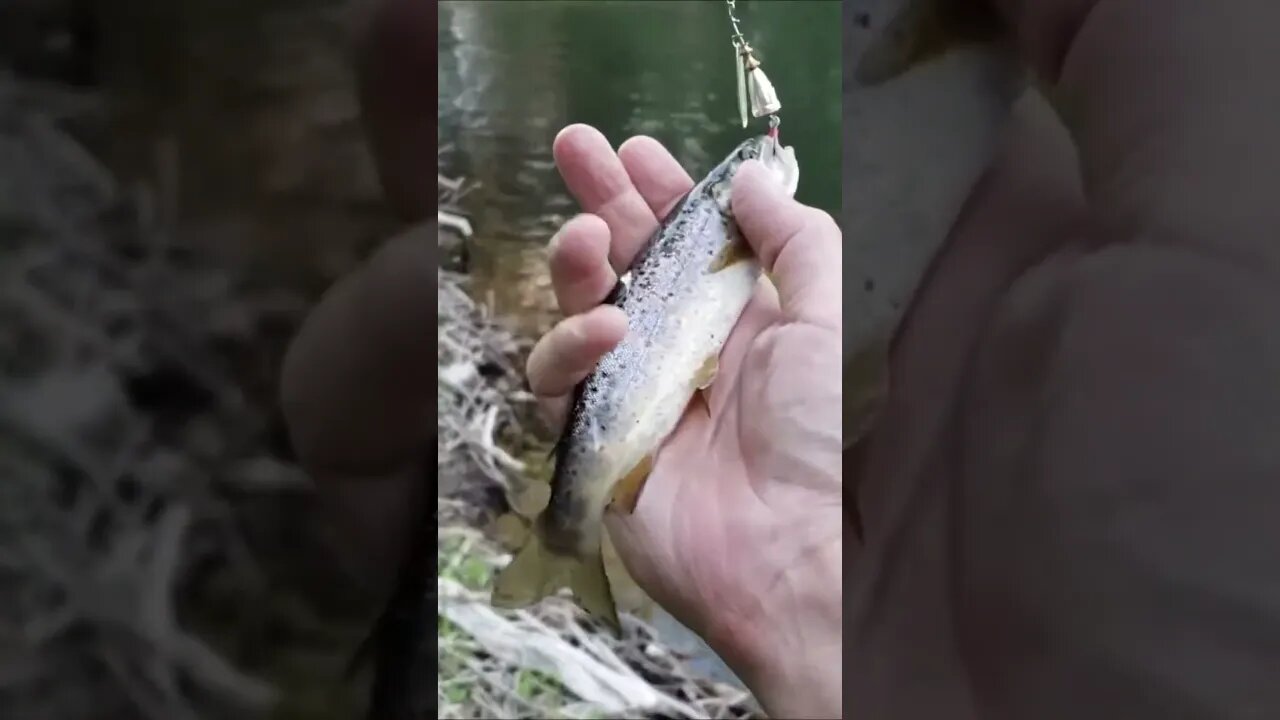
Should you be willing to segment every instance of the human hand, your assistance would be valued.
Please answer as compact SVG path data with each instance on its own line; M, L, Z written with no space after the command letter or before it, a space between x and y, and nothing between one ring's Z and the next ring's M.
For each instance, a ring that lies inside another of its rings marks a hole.
M1276 230L1280 225L1280 145L1273 127L1280 103L1268 76L1280 51L1274 32L1280 5L1263 2L1224 3L1051 0L999 0L1023 56L1050 86L1061 117L1037 98L1020 105L998 159L975 190L906 318L892 353L890 392L878 424L846 471L856 480L866 539L850 560L847 689L867 718L1250 717L1275 715L1280 699L1276 672L1276 507L1280 505L1275 439L1280 433L1280 339Z
M423 329L432 326L436 302L437 240L427 221L435 203L430 169L435 161L436 102L425 94L421 79L436 72L437 0L350 0L353 72L373 159L390 207L400 219L415 224L384 243L371 257L330 288L310 314L291 343L281 370L281 404L298 459L316 482L325 519L333 525L333 552L341 565L379 591L392 584L406 549L429 507L423 467L432 451L423 444L432 434L436 377L428 369L437 353L435 336Z
M777 285L762 281L722 351L717 377L707 392L706 405L695 402L663 446L633 515L607 514L608 527L627 569L652 598L706 639L743 676L774 715L781 717L839 716L841 564L844 521L841 475L841 251L839 230L829 215L792 201L756 164L747 164L735 179L732 203L738 225ZM550 271L558 300L567 317L539 340L528 361L530 384L558 425L564 421L570 391L624 335L627 321L618 308L599 304L668 211L694 183L672 156L651 138L633 137L615 152L600 132L582 125L565 128L554 142L554 157L570 190L587 212L567 222L553 240Z

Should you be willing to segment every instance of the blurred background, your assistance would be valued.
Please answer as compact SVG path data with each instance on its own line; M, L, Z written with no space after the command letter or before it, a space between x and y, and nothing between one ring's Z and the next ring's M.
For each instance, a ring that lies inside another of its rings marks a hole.
M546 244L560 225L579 211L557 172L550 149L556 134L566 125L585 122L601 130L615 147L635 134L648 134L663 143L697 180L750 134L764 132L765 120L743 130L738 114L731 26L726 2L602 1L486 2L451 0L439 3L438 170L442 264L440 279L439 494L439 710L441 717L759 717L761 712L738 679L707 646L639 592L606 543L606 567L627 628L622 641L607 636L562 597L520 613L496 612L486 604L492 575L527 534L529 521L510 511L534 483L549 480L552 437L535 415L520 370L531 342L559 319L547 269ZM781 139L795 147L802 171L797 198L840 217L841 4L834 0L739 0L734 11L782 101Z
M350 43L353 3L340 0L9 0L0 3L0 555L0 718L33 719L353 718L363 713L370 672L343 674L385 596L341 572L327 550L332 531L318 520L311 481L297 467L276 406L279 365L288 341L323 290L401 227L383 195L360 117ZM467 231L440 230L448 268L440 273L439 651L427 636L415 672L439 665L435 700L442 717L747 717L759 713L749 696L703 647L667 618L629 624L624 642L608 644L566 604L553 602L534 613L500 614L484 607L485 585L517 527L503 522L508 492L524 478L546 477L547 434L533 416L520 369L532 338L556 318L542 254L552 231L576 211L551 163L550 142L565 123L594 123L616 144L635 133L653 134L698 177L740 141L727 17L723 2L550 2L451 2L439 4L439 193L447 208L470 221ZM739 0L737 13L784 102L782 136L796 146L803 169L799 198L839 215L839 2Z
M363 680L343 682L343 670L380 600L336 571L323 548L327 529L316 522L310 481L295 466L275 407L278 368L285 345L318 293L397 226L385 204L361 127L349 53L348 3L337 0L6 0L0 6L0 447L0 718L15 719L353 718L363 709Z

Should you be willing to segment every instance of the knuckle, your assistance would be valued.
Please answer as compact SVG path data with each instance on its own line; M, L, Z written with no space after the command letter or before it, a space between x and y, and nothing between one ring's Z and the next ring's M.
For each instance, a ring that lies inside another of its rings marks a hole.
M839 238L841 232L838 224L829 213L817 208L806 206L806 224L814 234L825 239Z
M577 328L577 316L564 319L538 340L531 351L526 367L531 392L538 396L551 396L559 394L564 369L573 365L572 360L580 332Z
M830 214L822 210L810 207L806 209L806 218L802 230L796 233L802 243L808 244L822 253L839 253L841 246L842 232L838 224Z
M418 291L424 297L435 288L434 274L438 263L438 245L428 237L425 228L413 228L388 240L375 254L368 263L364 273L366 285L408 292Z

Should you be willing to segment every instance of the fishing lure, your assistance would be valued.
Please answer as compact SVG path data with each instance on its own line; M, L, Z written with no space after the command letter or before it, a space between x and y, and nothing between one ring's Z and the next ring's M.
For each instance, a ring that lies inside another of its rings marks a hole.
M726 0L729 18L732 26L731 42L734 48L737 85L738 108L743 129L749 125L749 115L755 118L770 117L771 133L775 134L778 123L777 115L781 107L775 88L763 71L761 62L754 56L754 51L741 32L740 21L736 14L736 0Z

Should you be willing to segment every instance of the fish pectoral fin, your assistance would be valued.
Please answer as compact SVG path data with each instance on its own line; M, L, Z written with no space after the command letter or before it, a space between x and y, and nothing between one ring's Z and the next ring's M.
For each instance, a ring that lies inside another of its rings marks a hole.
M640 494L654 465L654 454L646 454L639 463L616 483L613 490L610 504L610 508L623 514L629 515L633 513L637 505Z
M754 259L754 254L750 246L745 239L739 236L730 241L717 255L709 266L707 272L713 274L721 271L739 263Z
M550 483L525 478L523 486L516 492L509 493L508 504L515 513L526 518L534 518L546 508L550 499Z
M521 548L528 539L531 533L531 527L526 517L512 510L499 516L490 523L487 529L489 534L494 537L500 546L509 552L513 552Z
M706 413L710 416L710 399L708 395L708 390L715 380L718 374L718 354L712 354L707 357L694 376L694 394L690 401L691 405L700 401Z
M713 354L708 356L695 374L694 380L696 389L701 390L707 389L714 381L718 373L718 354Z
M968 43L990 42L1000 37L1004 26L995 11L974 0L908 0L901 11L889 21L871 42L856 67L855 76L863 85L875 85L886 82L931 59L943 55L953 47Z
M615 636L621 637L622 629L620 619L606 572L602 553L597 553L594 557L583 559L574 565L570 582L570 586L581 607L593 616L602 621L614 632Z
M711 414L710 405L709 388L705 389L695 389L693 394L686 409L686 413L700 410L709 418Z

